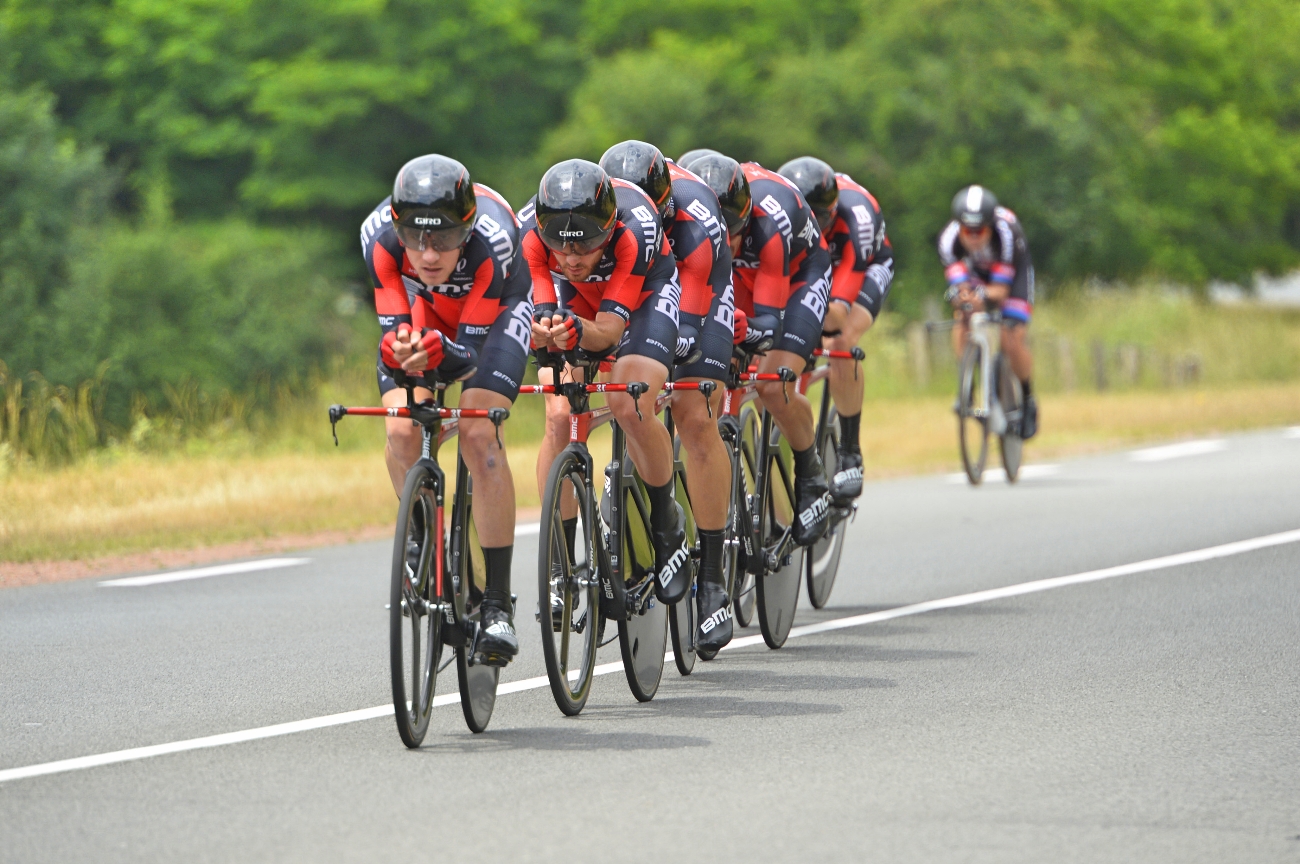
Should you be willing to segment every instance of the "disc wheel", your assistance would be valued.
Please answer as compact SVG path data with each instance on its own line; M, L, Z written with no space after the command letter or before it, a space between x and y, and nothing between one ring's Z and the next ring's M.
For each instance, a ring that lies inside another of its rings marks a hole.
M428 466L419 463L408 473L400 502L393 550L390 590L390 650L392 689L396 723L401 740L409 748L419 748L428 729L442 649L442 617L435 608L439 600L435 575L437 558L442 553L441 538L435 537L437 479Z
M806 552L806 577L808 598L815 609L822 609L829 599L837 574L846 536L848 511L840 508L832 508L829 526L825 535ZM821 432L818 449L826 472L828 485L836 470L838 442L838 416L833 406L828 414L825 428Z
M462 644L455 650L462 711L468 728L476 734L485 731L493 713L500 671L498 667L473 662L469 646ZM472 517L472 480L465 474L466 489L462 513L458 522L461 529L459 533L461 549L456 557L461 571L459 580L462 591L480 598L486 585L486 571L485 560ZM480 609L474 609L468 617L476 625L480 619ZM462 607L469 611L466 601ZM478 590L470 591L471 584Z
M571 717L581 712L590 693L598 645L599 617L598 579L595 568L594 513L582 463L573 452L565 450L553 463L544 492L539 537L538 602L544 661L553 697L561 712ZM578 505L578 527L574 552L570 554L564 531L561 498L573 499L575 488ZM553 593L560 601L553 613L550 607Z
M675 468L674 473L676 499L681 506L686 517L686 545L693 551L688 565L690 569L690 587L681 600L669 608L669 630L675 665L679 673L684 676L691 675L696 661L695 635L697 626L695 598L700 558L698 536L686 486L684 470L677 470L681 465L680 456L681 442L679 437L674 439Z
M1023 386L1012 370L1010 364L1005 355L999 354L996 360L998 389L997 398L1006 419L1007 427L999 439L1002 460L1008 484L1016 482L1022 461L1023 440L1019 436L1024 409Z
M739 450L739 490L733 501L737 506L732 522L735 538L736 561L734 583L731 587L736 624L740 627L749 627L754 621L756 598L756 576L748 569L750 564L745 550L746 540L754 534L752 519L758 500L758 470L761 447L761 421L758 409L751 403L742 408L740 418ZM753 552L759 553L756 543Z
M797 547L779 562L776 570L767 572L757 580L756 604L763 641L772 649L780 648L785 643L792 625L804 571L804 547ZM773 424L771 431L771 445L768 449L767 469L764 473L760 526L761 546L765 552L778 544L786 528L792 524L795 512L793 489L793 457L789 443Z
M988 450L988 423L981 407L984 402L982 372L982 350L980 345L973 340L968 343L959 371L958 420L959 445L964 469L972 486L981 484Z
M668 638L668 608L654 598L653 571L655 562L648 521L648 510L643 497L634 493L634 483L628 483L624 490L622 545L622 559L624 577L630 593L648 579L650 592L639 608L631 611L627 619L619 622L619 640L624 670L630 690L638 701L645 702L653 699L662 677Z

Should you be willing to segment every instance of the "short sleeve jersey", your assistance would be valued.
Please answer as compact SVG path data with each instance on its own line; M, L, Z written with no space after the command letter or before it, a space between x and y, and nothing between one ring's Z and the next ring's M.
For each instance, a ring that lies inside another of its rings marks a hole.
M477 206L475 226L447 283L429 286L422 282L407 258L392 224L391 198L385 198L365 220L361 228L361 246L375 293L376 310L382 330L386 333L407 322L417 329L435 328L454 340L459 326L489 328L504 307L507 285L523 266L520 256L520 226L506 199L488 187L474 183Z
M1032 266L1027 243L1022 226L1013 212L1005 207L995 209L992 238L985 250L978 254L968 251L960 239L958 223L954 220L947 225L939 237L938 250L949 285L964 282L973 276L983 281L1006 285L1015 282L1017 274L1027 272Z
M874 267L884 269L876 281L887 288L892 278L893 253L880 207L875 198L863 187L846 174L836 173L839 196L835 220L825 234L833 265L833 281L832 296L850 303L858 296L869 270Z
M811 210L798 189L786 178L749 161L742 166L749 185L753 204L750 222L746 229L740 255L733 260L737 307L752 314L754 305L778 309L784 308L791 294L790 279L811 249L825 243Z
M680 310L691 315L704 316L709 313L714 296L723 294L730 283L732 266L730 247L726 239L726 228L716 194L696 175L670 161L671 202L667 227L668 240L676 260L682 293Z
M615 178L613 182L617 205L617 219L610 239L591 276L585 281L572 284L579 297L591 310L616 314L626 322L648 296L646 277L663 256L671 254L659 214L652 200L637 185ZM537 230L534 196L520 211L523 235L523 257L531 274L535 304L559 304L556 282L564 280L557 256L543 242Z

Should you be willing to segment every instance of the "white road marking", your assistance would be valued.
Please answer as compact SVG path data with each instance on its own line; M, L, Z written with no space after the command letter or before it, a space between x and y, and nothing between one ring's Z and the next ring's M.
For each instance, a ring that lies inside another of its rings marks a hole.
M1300 541L1300 529L1279 533L1082 573L1039 580L924 602L792 628L789 634L791 639L940 610L960 607L1124 576L1155 571L1223 558ZM0 783L103 766L193 750L223 746L391 716L395 709L390 704L380 706L246 730L45 763L0 771ZM549 687L547 676L539 676L499 685L498 695ZM734 639L722 650L731 650L762 644L761 634ZM622 670L621 661L598 665L593 671L597 676ZM434 698L434 707L459 703L459 693L455 692Z
M223 575L238 574L298 566L309 563L312 559L308 558L271 558L200 568L109 580L98 583L102 587L138 587L171 582L184 581Z
M1018 476L1018 480L1035 479L1060 474L1061 466L1056 464L1035 464L1022 466ZM1007 479L1006 471L1001 468L986 470L982 476L982 483L1005 483ZM964 471L947 475L947 481L952 484L964 484L969 481Z
M1283 434L1283 437L1289 439L1300 439L1300 426L1296 426L1286 429Z
M536 523L531 523L517 524L515 531L515 536L518 537L538 535L540 532L540 522Z
M1130 452L1130 460L1137 462L1155 462L1191 456L1200 455L1223 451L1227 448L1227 442L1222 439L1210 439L1206 440L1192 441L1138 450Z

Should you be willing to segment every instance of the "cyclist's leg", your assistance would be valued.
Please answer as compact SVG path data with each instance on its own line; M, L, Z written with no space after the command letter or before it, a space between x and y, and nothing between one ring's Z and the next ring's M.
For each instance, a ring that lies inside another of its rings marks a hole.
M1010 296L1002 304L1003 327L1001 337L1002 351L1010 363L1012 370L1022 383L1025 403L1021 426L1021 436L1027 439L1033 437L1037 430L1037 407L1031 383L1033 360L1027 341L1027 331L1032 318L1032 308L1034 296L1034 277L1032 265L1018 273L1011 287Z
M385 452L385 462L396 494L400 497L408 471L420 457L422 445L421 428L408 419L389 417L385 422L387 437ZM382 363L377 362L377 380L381 395L381 402L384 407L407 407L407 392L398 386L385 371ZM422 387L417 387L414 392L417 401L431 398L432 392Z
M838 416L839 436L837 459L831 482L832 495L840 504L846 504L859 496L862 490L862 460L860 446L860 426L863 397L864 378L857 366L857 361L850 359L831 359L828 383ZM879 310L879 304L867 305L856 301L850 307L840 335L826 339L826 348L837 351L847 351L855 347L872 325Z

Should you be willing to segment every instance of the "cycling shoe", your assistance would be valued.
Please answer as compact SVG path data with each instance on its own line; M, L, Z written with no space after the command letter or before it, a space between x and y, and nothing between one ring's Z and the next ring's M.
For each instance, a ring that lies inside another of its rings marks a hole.
M485 665L505 667L519 651L518 639L509 612L494 603L485 602L481 609L480 627L474 650Z
M1023 410L1020 427L1021 427L1020 436L1023 440L1027 440L1033 437L1038 431L1038 415L1037 406L1035 398L1032 395L1026 398Z
M850 503L861 495L863 478L862 465L862 456L858 453L838 452L838 463L839 469L831 479L830 488L831 494L836 504L843 506Z
M792 535L796 544L806 547L815 543L825 534L832 501L828 485L819 458L816 469L806 477L795 477L796 509Z
M675 510L673 526L666 532L652 531L656 563L656 596L659 601L668 604L674 604L681 600L689 589L691 578L691 557L685 541L685 516L680 504L673 502Z
M696 597L698 626L696 636L696 644L701 656L709 660L723 647L731 641L733 634L733 615L730 600L722 584L711 582L703 582L699 584Z

